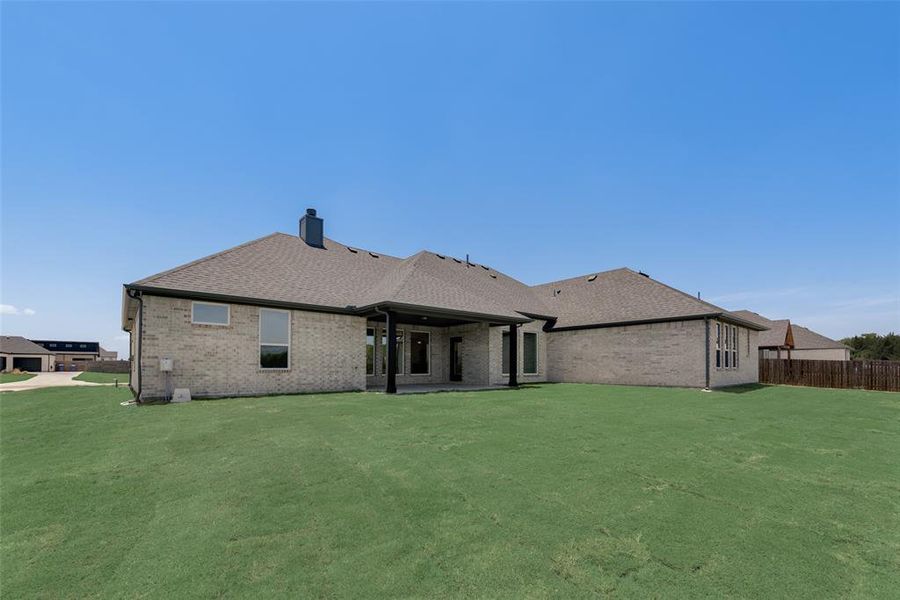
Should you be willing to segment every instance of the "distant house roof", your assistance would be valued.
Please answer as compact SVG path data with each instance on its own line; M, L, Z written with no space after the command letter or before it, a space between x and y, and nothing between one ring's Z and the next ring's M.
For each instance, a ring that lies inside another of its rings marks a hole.
M741 317L767 326L770 330L760 333L759 347L764 348L784 347L788 346L794 349L850 349L846 345L804 327L791 323L789 319L771 320L757 313L747 310L739 310L732 313Z
M298 236L276 233L126 285L127 289L159 294L276 305L353 314L371 313L375 307L388 307L398 311L429 310L501 323L524 322L534 318L556 319L556 327L601 325L613 323L721 316L759 330L764 327L740 319L729 312L625 268L532 287L487 266L425 250L405 259L352 247L324 238L324 248L311 247ZM129 311L124 309L123 326L128 327Z
M758 346L762 348L768 348L787 347L793 344L791 337L791 324L789 319L772 320L749 310L739 310L732 313L744 319L767 327L768 331L760 332Z
M0 336L0 353L9 354L54 354L24 337L17 336Z
M836 341L802 326L792 324L791 327L793 332L794 342L794 349L850 349L850 347L840 342Z
M613 270L566 279L536 286L542 301L546 303L551 314L557 317L555 328L562 328L683 318L719 317L737 322L753 329L762 330L765 326L742 318L716 306L627 268Z
M36 339L32 342L56 354L77 354L81 353L96 354L99 352L99 342L80 341L68 340L38 340Z

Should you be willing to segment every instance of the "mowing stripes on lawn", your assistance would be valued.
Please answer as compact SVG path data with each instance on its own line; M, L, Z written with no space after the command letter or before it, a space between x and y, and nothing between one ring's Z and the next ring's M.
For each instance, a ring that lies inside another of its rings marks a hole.
M406 596L427 597L597 597L892 597L900 586L899 396L885 393L774 387L742 388L742 393L560 384L499 391L392 396L360 393L230 399L174 405L120 407L128 392L111 388L55 388L0 396L2 571L4 597Z
M120 385L128 385L130 377L130 373L116 373L94 372L83 372L75 377L76 380L97 383L115 383L117 380Z

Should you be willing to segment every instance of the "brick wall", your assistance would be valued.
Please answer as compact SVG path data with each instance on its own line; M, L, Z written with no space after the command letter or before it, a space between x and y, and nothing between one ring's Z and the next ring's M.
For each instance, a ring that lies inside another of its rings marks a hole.
M717 367L715 354L716 348L715 341L717 321L710 320L710 388L758 382L759 374L758 331L737 327L738 335L737 349L738 353L738 368L731 368Z
M554 332L547 334L548 380L556 382L598 383L630 385L705 387L705 368L704 321L696 320Z
M548 365L548 355L547 334L543 331L544 321L538 320L518 326L517 358L518 362L518 380L519 384L547 381ZM490 379L492 384L501 385L507 384L510 376L502 373L502 341L503 333L509 330L508 326L490 328ZM538 367L537 374L523 374L524 354L524 344L523 340L525 332L537 333Z
M448 328L448 345L450 337L462 337L461 349L462 359L462 384L469 385L488 385L490 374L489 367L490 353L489 342L491 329L487 323L476 323L466 325L456 326ZM448 363L448 378L449 376L449 361Z
M191 324L191 300L145 295L143 312L143 346L141 359L142 371L142 400L164 396L165 375L159 369L159 358L169 356L174 362L170 388L185 387L196 397L348 390L365 390L365 318L352 316L291 310L290 368L285 370L263 370L259 368L259 307L230 304L230 324L226 326Z

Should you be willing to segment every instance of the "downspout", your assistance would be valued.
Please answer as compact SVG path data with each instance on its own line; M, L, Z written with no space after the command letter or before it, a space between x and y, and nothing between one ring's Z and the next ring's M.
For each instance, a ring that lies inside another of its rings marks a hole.
M137 403L141 404L141 365L143 318L143 304L141 291L127 290L128 296L137 301L139 306L138 313L138 325L136 351L134 359L136 362L136 387L132 381L131 387ZM134 331L131 331L132 335L134 335Z
M704 391L709 391L710 387L710 328L709 317L704 318L705 328L705 384Z

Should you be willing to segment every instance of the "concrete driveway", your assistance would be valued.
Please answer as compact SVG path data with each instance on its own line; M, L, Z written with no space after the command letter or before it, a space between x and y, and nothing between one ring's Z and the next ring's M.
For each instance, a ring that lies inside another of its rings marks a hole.
M80 375L80 372L42 372L27 380L23 381L0 384L0 392L13 391L20 391L50 387L73 386L90 386L107 385L101 384L74 380L74 377Z

